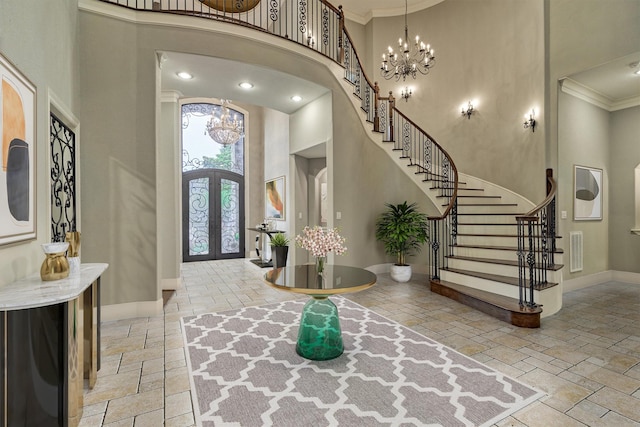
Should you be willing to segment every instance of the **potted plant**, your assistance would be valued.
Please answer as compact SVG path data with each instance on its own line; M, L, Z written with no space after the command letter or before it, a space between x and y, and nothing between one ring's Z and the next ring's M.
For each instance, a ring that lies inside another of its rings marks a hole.
M272 251L273 268L285 267L287 259L289 246L289 239L287 239L284 233L279 232L274 234L270 238L270 243Z
M410 280L412 272L411 266L406 263L406 257L413 255L421 250L421 246L429 239L428 226L428 216L418 211L415 203L408 205L406 201L401 204L384 204L388 208L378 218L376 222L376 239L383 243L387 254L395 256L397 261L391 266L391 277L394 281L403 282Z

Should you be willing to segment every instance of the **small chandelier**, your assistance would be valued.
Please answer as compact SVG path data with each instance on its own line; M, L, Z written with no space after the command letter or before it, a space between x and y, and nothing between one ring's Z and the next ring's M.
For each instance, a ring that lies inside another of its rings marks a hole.
M403 82L409 74L415 79L418 71L422 74L427 74L435 64L434 50L428 44L426 45L419 40L419 36L415 36L415 44L410 48L409 46L407 16L408 12L407 0L405 0L405 39L399 38L398 47L402 52L399 56L389 45L388 49L388 53L382 55L381 73L384 78L388 80L394 77L398 82L402 76Z
M231 118L228 106L229 101L224 99L221 102L221 112L219 117L217 117L212 113L211 119L207 122L205 135L207 134L216 142L223 145L231 145L239 141L244 136L243 127L243 123L235 117Z

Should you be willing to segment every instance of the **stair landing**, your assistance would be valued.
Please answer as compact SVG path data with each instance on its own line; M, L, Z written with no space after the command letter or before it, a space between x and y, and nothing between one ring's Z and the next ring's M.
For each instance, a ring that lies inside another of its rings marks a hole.
M532 328L539 328L542 310L541 306L534 308L521 307L518 300L500 295L449 282L437 280L431 280L430 285L431 291L439 294L471 307L498 319L519 327Z

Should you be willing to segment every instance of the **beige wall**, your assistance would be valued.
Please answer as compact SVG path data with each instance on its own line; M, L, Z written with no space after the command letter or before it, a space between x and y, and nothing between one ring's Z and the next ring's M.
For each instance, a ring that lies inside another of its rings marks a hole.
M610 194L609 224L610 248L610 269L621 271L640 273L640 236L629 231L636 226L635 219L640 212L635 212L635 201L640 198L640 187L634 184L635 169L640 163L640 145L639 141L640 129L640 106L610 113L610 128L610 164L609 175L611 184L609 188Z
M565 263L569 266L569 237L571 231L583 231L583 271L571 273L569 268L564 269L563 275L565 280L609 270L609 241L608 226L610 222L609 208L610 190L614 185L609 177L610 164L609 157L610 135L609 112L565 93L561 93L558 106L559 120L558 139L562 142L559 148L559 157L563 159L571 159L571 163L560 169L557 176L559 200L570 200L571 204L559 203L558 210L567 212L567 219L559 219L559 235L563 236L562 246L567 254ZM574 165L598 168L603 169L603 219L599 221L574 221L573 197Z
M605 140L614 145L613 134L618 138L618 124L613 128L609 122L609 133L603 129L596 130L603 137L596 145L596 152L591 155L573 139L567 140L563 129L580 128L591 129L594 124L583 120L582 113L590 112L599 116L609 113L596 113L593 106L587 107L560 92L558 81L570 75L605 63L638 51L640 36L640 0L616 0L614 8L611 1L597 0L546 0L548 36L548 86L547 159L547 164L554 169L559 178L558 211L568 211L568 220L559 220L561 234L564 238L560 245L565 249L565 258L567 265L571 254L568 242L568 231L583 229L585 246L584 272L572 274L566 269L564 275L567 280L591 273L602 272L612 268L638 272L637 262L633 264L631 252L637 251L637 243L612 222L624 210L621 199L617 187L628 188L613 171L623 154L612 145L603 146ZM605 212L610 213L602 222L586 223L572 221L572 205L573 165L583 163L587 166L596 166L604 164L605 188L609 189L605 202ZM575 111L562 111L572 105L581 106ZM572 120L581 119L579 123L562 123L567 118ZM632 149L628 154L631 160L634 156ZM636 165L640 161L635 155ZM604 126L602 119L597 122Z
M523 128L524 115L533 107L544 113L544 0L448 0L408 16L409 38L413 39L417 35L435 49L436 65L428 75L398 82L383 80L379 72L381 55L390 44L395 50L398 38L404 36L404 16L389 18L375 18L368 25L372 27L372 58L371 79L379 81L382 93L387 94L391 89L398 98L404 86L414 86L413 95L408 102L399 101L397 107L427 132L450 153L461 173L469 174L505 187L536 202L544 199L545 179L545 134L544 124L533 133ZM469 120L460 115L460 105L474 99L478 101L477 113Z
M61 0L54 2L41 2L14 0L1 0L0 5L0 53L18 68L21 73L36 86L36 146L36 240L0 246L0 287L38 271L44 258L40 244L51 240L49 211L50 198L48 169L49 165L49 115L50 95L56 99L68 114L77 116L79 107L78 63L78 35L77 20L78 14L75 0ZM85 242L91 235L90 231L86 236L81 222L78 227L83 234L83 242L80 255L84 254ZM76 135L77 150L82 151L83 133ZM81 175L85 169L81 163L76 172Z
M332 73L312 60L294 56L281 48L220 33L159 26L124 23L112 18L83 12L80 17L82 34L81 62L92 65L83 70L81 81L84 92L81 119L83 128L90 137L84 159L90 172L83 183L84 188L92 188L83 199L83 207L87 216L93 220L87 225L103 245L99 250L88 252L89 260L110 262L117 278L105 282L102 301L106 304L146 301L154 301L158 298L157 241L155 198L159 181L155 175L156 161L154 106L158 100L154 79L157 63L155 51L178 51L218 56L254 63L288 72L326 86L332 93L333 140L339 140L341 146L336 151L337 165L333 179L339 185L335 191L336 209L343 214L342 226L348 233L351 255L344 260L347 264L364 266L386 261L381 248L372 243L370 226L386 201L426 198L401 170L384 168L387 156L368 139L370 131L363 129L352 106ZM264 179L287 174L290 169L288 157L266 158L276 154L273 143L288 140L288 135L281 135L282 127L276 124L289 120L287 115L265 109L263 113ZM408 188L408 195L399 196L397 188ZM263 198L263 189L261 184L256 194ZM287 212L290 219L292 210L288 200ZM297 67L288 67L293 57Z

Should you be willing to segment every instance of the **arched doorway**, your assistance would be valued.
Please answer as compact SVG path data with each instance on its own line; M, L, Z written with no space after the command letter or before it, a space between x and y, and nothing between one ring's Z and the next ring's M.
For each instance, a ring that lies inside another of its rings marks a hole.
M244 217L244 136L233 145L222 145L213 141L205 132L207 123L213 114L220 115L221 105L214 102L182 102L181 109L182 129L181 134L183 158L182 167L182 220L183 262L235 258L244 257ZM231 114L245 125L247 118L244 113L230 108Z

